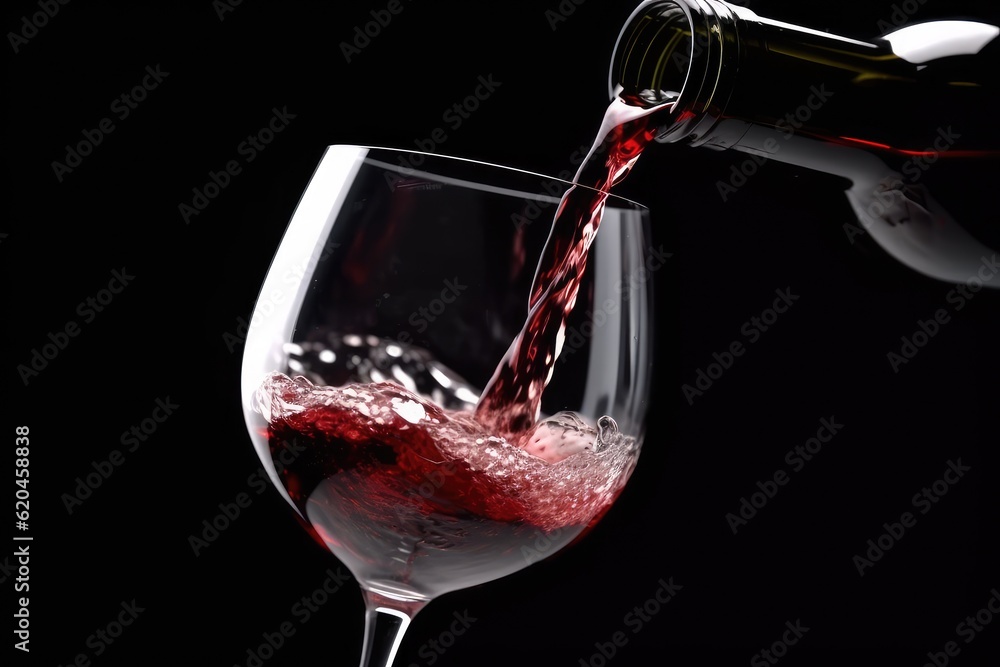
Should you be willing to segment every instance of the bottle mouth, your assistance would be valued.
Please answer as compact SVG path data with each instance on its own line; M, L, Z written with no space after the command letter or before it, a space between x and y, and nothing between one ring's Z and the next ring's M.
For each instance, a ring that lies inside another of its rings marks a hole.
M650 108L676 101L682 94L690 75L695 46L695 33L691 15L677 2L658 0L642 3L628 20L619 36L614 52L610 80L611 96L620 98L627 103L644 108Z
M657 141L663 143L682 142L699 146L712 139L713 128L722 116L730 94L732 78L739 67L738 21L756 15L716 0L645 0L633 12L619 35L613 54L609 80L610 97L645 109L668 104L658 116Z

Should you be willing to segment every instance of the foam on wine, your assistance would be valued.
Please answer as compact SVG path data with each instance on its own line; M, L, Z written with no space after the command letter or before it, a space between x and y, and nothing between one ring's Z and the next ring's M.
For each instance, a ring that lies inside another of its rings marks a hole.
M432 494L414 499L430 511L464 512L495 521L529 523L546 531L569 525L585 525L614 501L634 463L635 440L620 434L609 417L604 427L594 428L574 413L559 413L541 421L514 442L493 434L464 411L448 411L393 382L348 385L336 388L315 385L306 379L272 373L256 394L257 408L270 425L271 434L286 440L302 436L330 443L311 453L327 477L350 469L377 476L382 470L403 484L400 490L415 489L448 468L448 476ZM289 474L295 474L299 466L289 466ZM373 456L371 467L364 462Z
M474 420L469 410L448 411L392 381L334 387L315 385L305 378L272 373L255 394L255 408L266 419L269 446L283 485L307 529L365 582L386 582L409 596L427 598L508 575L543 557L530 546L544 539L544 555L553 554L599 520L615 501L636 463L637 442L619 432L609 417L593 428L577 415L562 412L539 422L516 443L495 435Z

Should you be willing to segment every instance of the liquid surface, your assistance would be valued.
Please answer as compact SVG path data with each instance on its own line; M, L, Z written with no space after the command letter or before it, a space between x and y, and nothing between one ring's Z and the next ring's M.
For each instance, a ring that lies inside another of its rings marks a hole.
M397 582L411 593L428 597L503 576L539 559L530 546L542 539L552 553L582 532L611 506L634 468L637 452L635 440L619 433L610 418L595 427L571 413L560 413L539 422L515 443L493 434L475 421L469 411L447 411L392 381L331 388L273 373L257 392L257 408L268 423L267 434L273 460L281 463L280 479L312 533L364 580Z

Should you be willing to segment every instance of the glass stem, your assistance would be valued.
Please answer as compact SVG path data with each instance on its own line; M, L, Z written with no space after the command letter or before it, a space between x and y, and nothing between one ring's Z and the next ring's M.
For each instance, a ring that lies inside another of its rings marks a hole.
M402 639L413 617L426 603L422 601L406 601L388 597L368 590L363 590L366 607L366 616L364 644L360 667L391 667Z

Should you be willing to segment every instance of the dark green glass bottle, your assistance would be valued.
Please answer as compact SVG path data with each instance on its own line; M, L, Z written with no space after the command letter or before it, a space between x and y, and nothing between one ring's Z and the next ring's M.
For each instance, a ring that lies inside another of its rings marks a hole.
M968 282L990 265L998 237L994 208L970 214L966 205L960 225L928 189L927 173L960 163L978 182L967 182L968 189L991 189L999 174L1000 132L997 110L1000 72L1000 27L979 21L938 21L909 25L871 40L858 40L760 17L750 10L715 0L646 0L635 10L622 29L614 50L609 84L611 96L641 107L664 106L655 116L657 142L746 153L840 176L851 182L846 195L858 219L850 224L857 234L869 234L892 256L925 275L952 282ZM1000 275L991 283L1000 288Z

